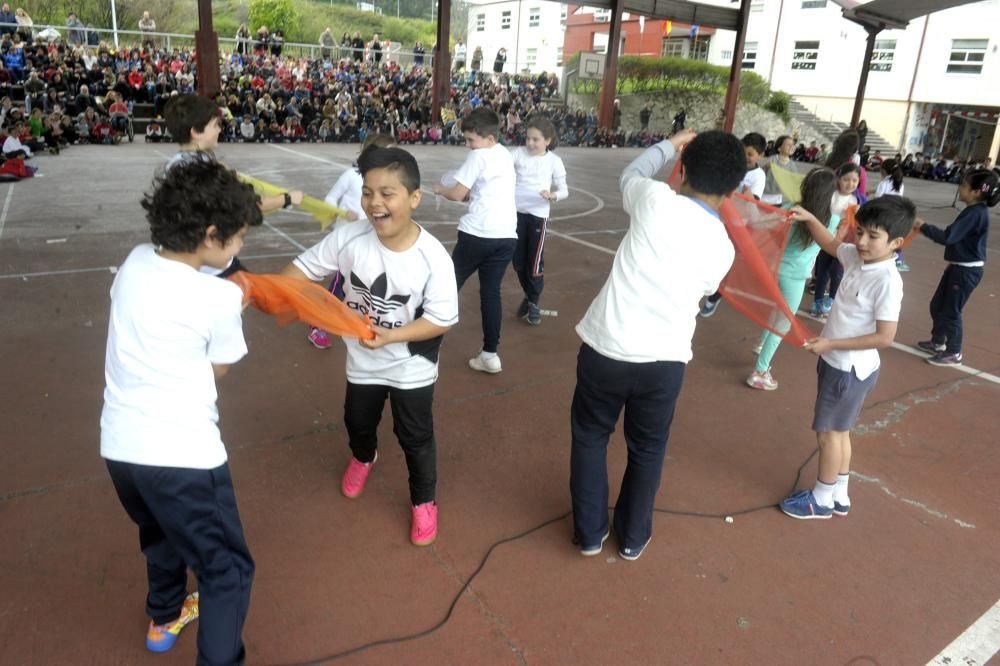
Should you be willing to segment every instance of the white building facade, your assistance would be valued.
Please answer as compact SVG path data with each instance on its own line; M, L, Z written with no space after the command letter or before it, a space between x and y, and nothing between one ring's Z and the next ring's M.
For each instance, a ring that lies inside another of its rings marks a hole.
M561 78L562 74L562 55L566 5L546 0L510 0L494 2L472 0L469 4L466 67L470 67L476 47L483 49L482 70L492 73L498 50L506 48L507 58L503 71L508 74L554 72Z
M1000 0L987 0L934 13L911 22L905 30L884 30L877 37L861 115L869 127L903 152L943 153L948 157L996 158L1000 147L1000 133L996 132L1000 100ZM784 90L821 119L848 123L852 112L868 36L861 26L842 18L841 7L831 0L752 0L742 66L768 79L773 89ZM736 33L721 30L716 41L721 49L731 50Z

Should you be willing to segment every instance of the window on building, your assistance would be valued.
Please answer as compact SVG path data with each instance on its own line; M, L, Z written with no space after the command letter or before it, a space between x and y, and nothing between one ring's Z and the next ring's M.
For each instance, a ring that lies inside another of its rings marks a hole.
M476 26L475 28L477 32L485 32L485 14L476 14Z
M765 5L764 0L751 0L750 11L752 13L760 13L764 11Z
M606 54L608 45L609 37L608 33L600 33L597 32L591 33L592 37L592 51L599 54Z
M562 3L560 11L560 23L563 27L566 25L568 12L567 5L563 4Z
M825 8L827 3L826 4L826 0L803 0L801 5L802 9L810 9Z
M952 41L952 47L946 71L950 73L957 73L978 74L982 72L983 63L988 43L988 39L960 39Z
M711 37L709 36L697 36L692 40L691 49L689 53L689 59L698 60L707 62L709 53Z
M894 57L894 53L896 46L896 40L876 40L874 46L871 63L869 67L870 71L887 72L891 72Z
M511 11L503 11L501 15L501 30L509 30L511 26Z
M663 38L661 53L663 56L676 57L680 58L684 56L686 39L680 38L668 38Z
M563 46L558 46L556 52L556 62L558 66L563 66Z
M539 27L540 23L540 8L536 7L534 8L530 8L529 11L528 23L529 27Z
M754 70L756 64L758 44L757 42L745 42L744 47L743 58L741 67L744 69Z
M537 48L527 48L526 51L525 66L528 70L532 71L536 68L537 62Z
M795 41L791 68L794 70L815 70L818 57L820 41Z
M723 50L721 54L722 59L725 60L731 61L733 56L733 52L730 50Z
M596 23L610 22L611 16L611 9L598 9L594 11L594 19Z

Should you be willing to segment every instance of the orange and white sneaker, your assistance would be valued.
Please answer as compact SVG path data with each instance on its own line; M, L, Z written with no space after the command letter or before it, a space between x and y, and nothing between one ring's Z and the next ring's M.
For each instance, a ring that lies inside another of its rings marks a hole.
M168 651L175 644L180 633L185 626L198 618L199 614L198 598L199 600L199 592L194 592L186 597L181 610L180 616L174 621L161 625L157 625L151 620L147 631L146 644L148 650L159 653Z

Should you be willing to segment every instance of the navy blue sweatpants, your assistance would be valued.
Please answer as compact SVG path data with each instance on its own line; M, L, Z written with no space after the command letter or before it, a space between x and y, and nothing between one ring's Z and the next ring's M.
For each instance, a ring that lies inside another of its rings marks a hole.
M501 287L504 274L513 256L517 242L517 238L485 238L459 231L458 240L452 255L456 277L457 287L460 291L464 283L474 272L478 272L480 287L480 304L483 333L483 351L496 354L499 342L502 317Z
M105 460L119 498L128 515L139 527L140 547L146 558L148 583L147 614L159 625L178 618L186 593L187 568L191 569L197 578L199 595L198 644L198 664L206 666L242 664L245 656L242 631L249 604L255 566L246 544L238 512L228 464L209 470L150 466Z

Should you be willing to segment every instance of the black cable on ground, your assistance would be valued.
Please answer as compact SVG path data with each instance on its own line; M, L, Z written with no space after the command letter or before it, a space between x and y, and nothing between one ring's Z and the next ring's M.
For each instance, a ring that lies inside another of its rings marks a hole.
M460 599L484 568L495 549L502 545L520 540L553 524L565 520L573 513L568 511L513 536L497 541L490 546L475 569L454 597L442 619L427 629L411 634L381 639L307 661L299 662L290 662L283 666L313 666L330 662L361 653L380 646L407 642L431 635L443 627L449 622ZM660 508L654 508L655 512L671 515L704 518L723 518L748 514L778 507L774 503L722 513L711 513ZM789 494L797 489L803 470L817 454L818 449L814 449L798 469Z

